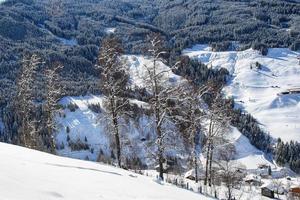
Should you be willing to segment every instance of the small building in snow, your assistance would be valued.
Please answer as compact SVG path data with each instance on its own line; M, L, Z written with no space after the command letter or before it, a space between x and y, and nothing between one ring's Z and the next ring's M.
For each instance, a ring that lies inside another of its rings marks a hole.
M192 169L185 173L184 178L192 180L196 180L196 176L195 169ZM203 170L198 169L197 173L198 177L198 180L204 180L205 178L205 174Z
M274 191L267 187L261 187L261 195L264 196L271 198L274 198L275 197L274 193L275 195Z
M270 198L274 198L275 193L276 194L283 195L285 192L286 191L284 187L278 183L272 182L271 183L265 184L261 186L261 192L262 196L265 196Z
M267 178L271 175L272 171L271 173L271 167L269 165L265 164L262 164L258 165L258 167L255 173L263 178Z
M289 190L289 196L288 194L289 198L289 199L293 199L297 200L295 199L299 200L300 198L300 185L296 186L291 186Z
M262 185L261 178L259 175L251 174L248 175L244 178L244 182L250 185L256 186L260 186Z

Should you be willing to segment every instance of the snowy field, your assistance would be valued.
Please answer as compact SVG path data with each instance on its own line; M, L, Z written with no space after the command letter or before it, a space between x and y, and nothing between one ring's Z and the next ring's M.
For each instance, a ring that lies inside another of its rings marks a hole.
M294 52L288 49L280 48L270 48L267 56L263 56L257 51L250 49L242 51L213 52L207 45L197 45L189 49L184 50L183 53L184 54L197 59L211 67L216 68L225 67L233 77L229 85L224 89L225 95L234 97L238 106L243 108L254 116L261 124L263 128L271 134L275 139L279 137L285 141L295 140L300 142L300 94L296 94L280 95L290 89L300 88L300 66L297 58L300 54L299 52ZM255 67L256 61L261 65L260 70Z
M136 174L120 169L96 163L59 157L52 155L8 144L0 143L0 156L2 161L0 167L0 200L50 200L54 199L85 200L131 200L135 199L144 200L176 200L189 199L189 200L210 199L196 193L163 183L158 183L151 178Z

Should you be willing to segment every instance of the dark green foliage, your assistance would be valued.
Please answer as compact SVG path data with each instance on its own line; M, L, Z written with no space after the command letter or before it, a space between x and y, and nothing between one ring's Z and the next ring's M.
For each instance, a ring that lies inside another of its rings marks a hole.
M71 112L75 112L78 108L78 107L75 103L71 103L67 105L67 107Z
M259 124L256 119L253 118L250 114L244 113L240 110L233 110L233 117L231 121L232 125L236 127L241 133L247 137L252 145L261 150L267 153L271 153L272 151L272 141L270 135L269 135L262 130L259 126Z
M73 152L74 151L89 150L89 145L85 142L83 142L79 139L78 138L75 142L71 140L68 142L69 146Z
M96 113L101 113L102 111L101 105L98 103L96 104L88 104L88 108L92 111Z
M196 59L190 59L189 57L185 56L181 56L180 59L180 64L175 72L177 74L184 77L189 80L191 80L194 84L199 85L201 85L208 81L213 81L221 85L225 84L229 76L229 72L224 68L218 69L220 70L209 68L207 66L203 64Z
M70 133L70 129L68 125L66 128L66 133Z
M300 173L300 143L293 141L288 142L284 142L280 139L278 139L275 153L275 157L274 155L277 164L283 166L288 165L291 169L297 173Z

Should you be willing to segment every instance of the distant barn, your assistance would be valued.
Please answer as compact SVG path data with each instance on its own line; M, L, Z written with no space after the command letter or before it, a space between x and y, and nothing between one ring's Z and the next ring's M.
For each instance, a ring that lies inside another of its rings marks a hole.
M292 186L289 191L289 198L295 200L299 200L300 198L300 186Z
M280 95L295 94L300 94L300 88L290 88L292 89L287 89L287 90L280 93Z

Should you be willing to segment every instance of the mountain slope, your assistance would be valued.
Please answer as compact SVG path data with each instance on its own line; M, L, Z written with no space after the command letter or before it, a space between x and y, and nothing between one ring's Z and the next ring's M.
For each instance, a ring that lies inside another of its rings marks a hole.
M197 45L190 49L185 49L184 54L198 59L202 62L212 67L217 68L224 67L231 73L232 79L224 89L225 94L234 98L237 106L243 108L257 119L261 123L262 127L270 133L275 138L279 137L285 141L295 140L300 142L300 93L296 94L281 94L291 89L300 90L300 67L297 58L300 54L297 52L282 48L271 48L266 56L261 55L258 51L250 49L243 51L234 51L214 52L205 45Z
M53 199L88 200L99 199L107 200L120 199L126 200L133 199L150 200L161 199L168 200L195 199L210 199L192 192L174 187L166 184L159 184L150 178L139 175L120 169L96 163L82 161L59 157L44 153L16 146L0 143L0 156L2 161L0 167L0 200L8 199L11 200L20 199L24 200Z

